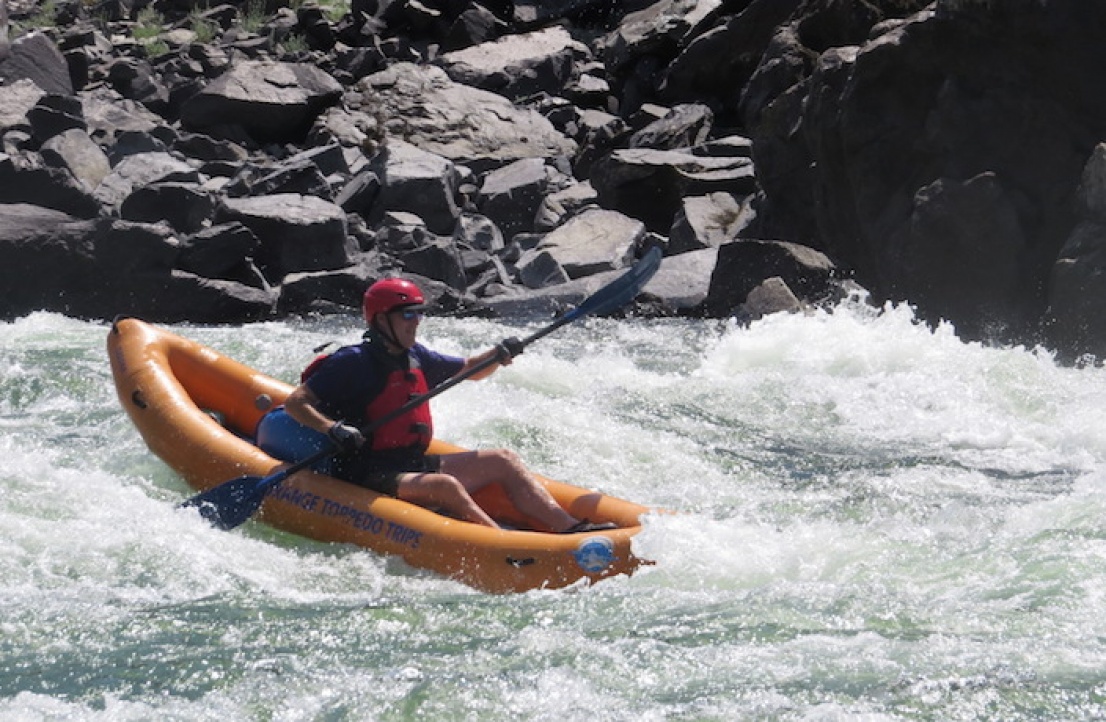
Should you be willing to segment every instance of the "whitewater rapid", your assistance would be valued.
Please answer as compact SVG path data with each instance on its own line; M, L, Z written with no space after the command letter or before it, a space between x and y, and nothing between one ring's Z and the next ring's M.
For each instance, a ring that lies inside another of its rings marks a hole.
M636 574L587 587L502 596L485 595L361 550L308 541L253 524L226 534L175 507L190 491L143 444L116 400L103 347L109 325L38 313L0 327L0 720L711 720L1082 719L1106 717L1106 561L1106 370L1063 367L1042 349L998 348L960 341L951 327L919 324L905 305L876 309L854 299L831 312L772 316L744 328L729 322L586 320L547 337L489 380L460 385L434 401L437 433L463 446L509 446L540 472L654 507L634 550L655 563ZM292 382L320 342L358 338L358 319L350 317L223 327L171 327L267 373ZM467 354L533 329L484 320L427 318L422 337L442 351Z

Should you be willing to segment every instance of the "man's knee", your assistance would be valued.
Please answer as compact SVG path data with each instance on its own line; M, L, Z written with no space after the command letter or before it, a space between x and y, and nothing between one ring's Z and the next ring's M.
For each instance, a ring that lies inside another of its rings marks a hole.
M520 457L512 450L499 448L491 450L488 452L498 465L514 470L523 471L524 467Z
M455 499L465 496L467 493L459 480L455 477L451 475L443 473L427 474L422 480L428 490L437 497Z

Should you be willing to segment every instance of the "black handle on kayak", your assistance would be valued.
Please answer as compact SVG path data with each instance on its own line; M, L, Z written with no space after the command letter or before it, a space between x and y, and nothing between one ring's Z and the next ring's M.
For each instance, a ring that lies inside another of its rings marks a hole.
M652 248L630 270L596 292L578 306L524 339L499 345L499 352L447 380L361 429L367 435L381 426L405 414L465 380L502 360L502 353L514 355L509 347L521 350L565 325L585 316L611 312L631 301L649 281L659 268L662 255L659 248ZM337 448L327 448L265 477L243 476L230 480L198 494L183 502L181 507L196 507L203 517L220 529L229 530L242 524L256 513L266 496L290 476L339 452Z

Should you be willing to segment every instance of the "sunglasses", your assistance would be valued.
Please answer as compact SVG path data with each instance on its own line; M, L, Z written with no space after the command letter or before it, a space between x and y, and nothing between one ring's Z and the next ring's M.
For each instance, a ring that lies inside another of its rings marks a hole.
M411 320L422 319L424 315L423 311L409 310L398 310L394 312L404 320L410 321Z

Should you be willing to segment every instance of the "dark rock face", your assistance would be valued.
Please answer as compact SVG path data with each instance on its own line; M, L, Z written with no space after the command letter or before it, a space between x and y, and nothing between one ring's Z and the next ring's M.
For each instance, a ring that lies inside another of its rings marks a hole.
M929 321L949 320L964 338L1049 344L1067 358L1106 355L1106 325L1099 310L1106 288L1106 101L1099 75L1106 62L1106 6L1081 0L704 0L415 2L356 0L343 18L332 18L319 7L275 8L259 30L244 29L245 8L231 3L195 14L190 4L159 0L147 4L165 23L155 44L129 35L136 26L129 3L92 16L82 4L58 7L55 25L0 40L0 278L6 283L0 318L41 308L96 318L131 312L153 320L240 321L284 314L351 312L364 285L391 273L414 274L445 312L514 314L574 302L653 245L667 256L639 311L669 314L753 316L832 302L844 284L863 286L876 301L908 301ZM8 5L12 24L25 30L32 8Z
M766 193L761 215L779 235L809 243L835 258L880 299L911 300L927 319L951 319L962 334L972 338L1036 338L1050 286L1066 277L1050 277L1056 257L1076 221L1072 204L1082 168L1106 128L1101 94L1093 92L1094 68L1106 60L1106 46L1100 43L1106 8L1072 1L1052 3L939 2L907 18L873 26L868 40L828 51L800 66L792 64L793 78L744 108L751 125L758 179ZM783 64L802 55L804 24L799 21L778 33L774 52ZM1053 332L1065 323L1055 318Z

